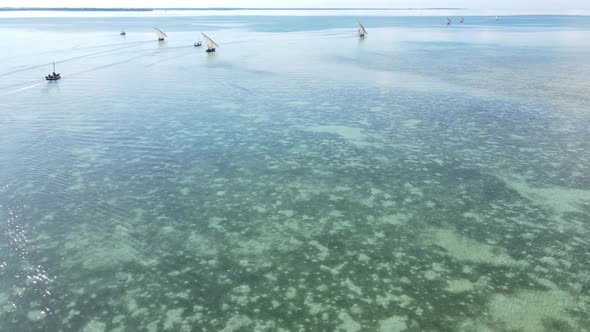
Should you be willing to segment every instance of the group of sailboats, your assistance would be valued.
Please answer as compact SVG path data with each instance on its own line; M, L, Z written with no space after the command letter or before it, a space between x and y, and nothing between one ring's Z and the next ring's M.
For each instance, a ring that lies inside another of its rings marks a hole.
M203 33L202 34L202 35L204 39L207 46L206 52L209 53L215 52L218 47L219 49L219 45L208 36ZM158 41L164 41L168 36L168 35L159 29L154 27L154 29L156 32L158 37ZM194 47L200 47L202 46L202 42L200 40L194 43Z
M211 53L216 52L216 49L220 46L208 36L202 32L202 36L207 46L206 52ZM53 72L45 77L47 81L53 81L61 79L61 74L55 72L55 60L53 63ZM358 34L360 38L365 38L368 33L364 26L357 20L358 26ZM168 36L165 32L155 27L154 29L156 33L159 41L164 41ZM194 43L194 47L202 47L202 43L200 40ZM125 36L127 34L123 28L119 35Z
M211 53L215 52L219 45L208 36L202 32L202 37L203 37L207 46L206 52ZM55 72L55 60L53 63L53 72L45 77L47 81L53 81L61 79L61 74ZM361 22L357 20L358 28L358 35L361 39L365 38L369 34ZM156 33L159 41L163 41L169 36L158 28L154 27ZM194 43L194 47L202 47L202 43L200 40ZM453 24L453 21L447 16L447 25ZM119 35L125 36L127 34L123 28ZM464 18L461 15L459 23L464 23ZM495 18L497 22L500 17L496 16Z

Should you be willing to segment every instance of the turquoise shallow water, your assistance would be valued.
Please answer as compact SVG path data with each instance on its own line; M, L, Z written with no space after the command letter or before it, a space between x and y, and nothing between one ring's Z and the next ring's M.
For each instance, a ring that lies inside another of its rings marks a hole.
M585 331L590 324L590 169L590 56L590 17L545 16L485 17L466 17L466 23L445 27L441 17L363 17L370 37L359 42L352 17L288 16L145 17L43 18L2 19L0 29L5 51L0 58L0 331L42 331L190 331ZM222 46L211 56L192 46L203 30ZM52 84L42 80L54 58L64 78ZM157 26L169 34L167 42L156 42L150 27ZM123 26L129 35L117 35Z

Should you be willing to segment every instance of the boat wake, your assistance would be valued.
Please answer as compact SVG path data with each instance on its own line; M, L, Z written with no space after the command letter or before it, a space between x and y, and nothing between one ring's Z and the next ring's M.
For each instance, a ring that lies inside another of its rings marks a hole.
M139 41L134 42L118 43L100 45L90 46L80 47L82 44L77 45L73 47L72 46L72 50L87 50L103 48L124 45L140 45L145 44L154 43L153 39L149 40Z
M45 84L47 84L46 83L45 79L34 84L17 89L3 93L0 93L0 96L3 96L12 94L20 92L31 89L40 85Z
M193 55L193 54L188 53L190 54L184 54L171 57L165 58L155 62L148 64L147 64L143 67L147 68L150 67L155 66L160 63L170 60L172 60Z
M90 53L78 56L67 58L56 62L58 64L76 60L78 60L90 57L101 55L111 54L111 53L126 49L137 47L139 45L131 45L129 46L121 47L113 49L105 50L97 52ZM3 77L18 73L27 71L51 65L51 63L45 63L18 69L3 73L0 74L0 77Z
M104 69L122 64L145 57L158 53L158 51L153 51L129 58L123 60L108 64L96 67L82 71L69 75L69 77L73 77L94 71Z
M70 78L74 77L98 70L104 69L126 63L145 57L158 53L159 53L157 50L152 52L144 53L140 55L132 57L119 61L100 66L94 67L89 69L74 73L68 74L66 80ZM2 93L0 93L0 96L10 95L13 94L28 90L47 83L45 80L37 80L6 86L3 88L7 88L21 85L31 83L35 83L23 87Z

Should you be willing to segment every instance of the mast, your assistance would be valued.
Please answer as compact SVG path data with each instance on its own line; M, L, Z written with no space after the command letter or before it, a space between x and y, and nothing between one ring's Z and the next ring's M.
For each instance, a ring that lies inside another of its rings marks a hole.
M53 71L55 74L55 62L53 59Z

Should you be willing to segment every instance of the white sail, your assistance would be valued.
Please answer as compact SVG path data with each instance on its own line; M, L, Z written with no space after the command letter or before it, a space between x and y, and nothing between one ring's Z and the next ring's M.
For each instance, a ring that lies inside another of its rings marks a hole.
M157 28L154 27L154 31L155 30L157 34L159 39L165 39L163 38L168 37L165 33Z
M207 45L208 49L214 49L219 48L219 45L214 42L213 40L203 33L202 34L203 36Z
M362 24L358 21L357 20L358 25L359 35L364 36L362 35L367 35L368 33Z

